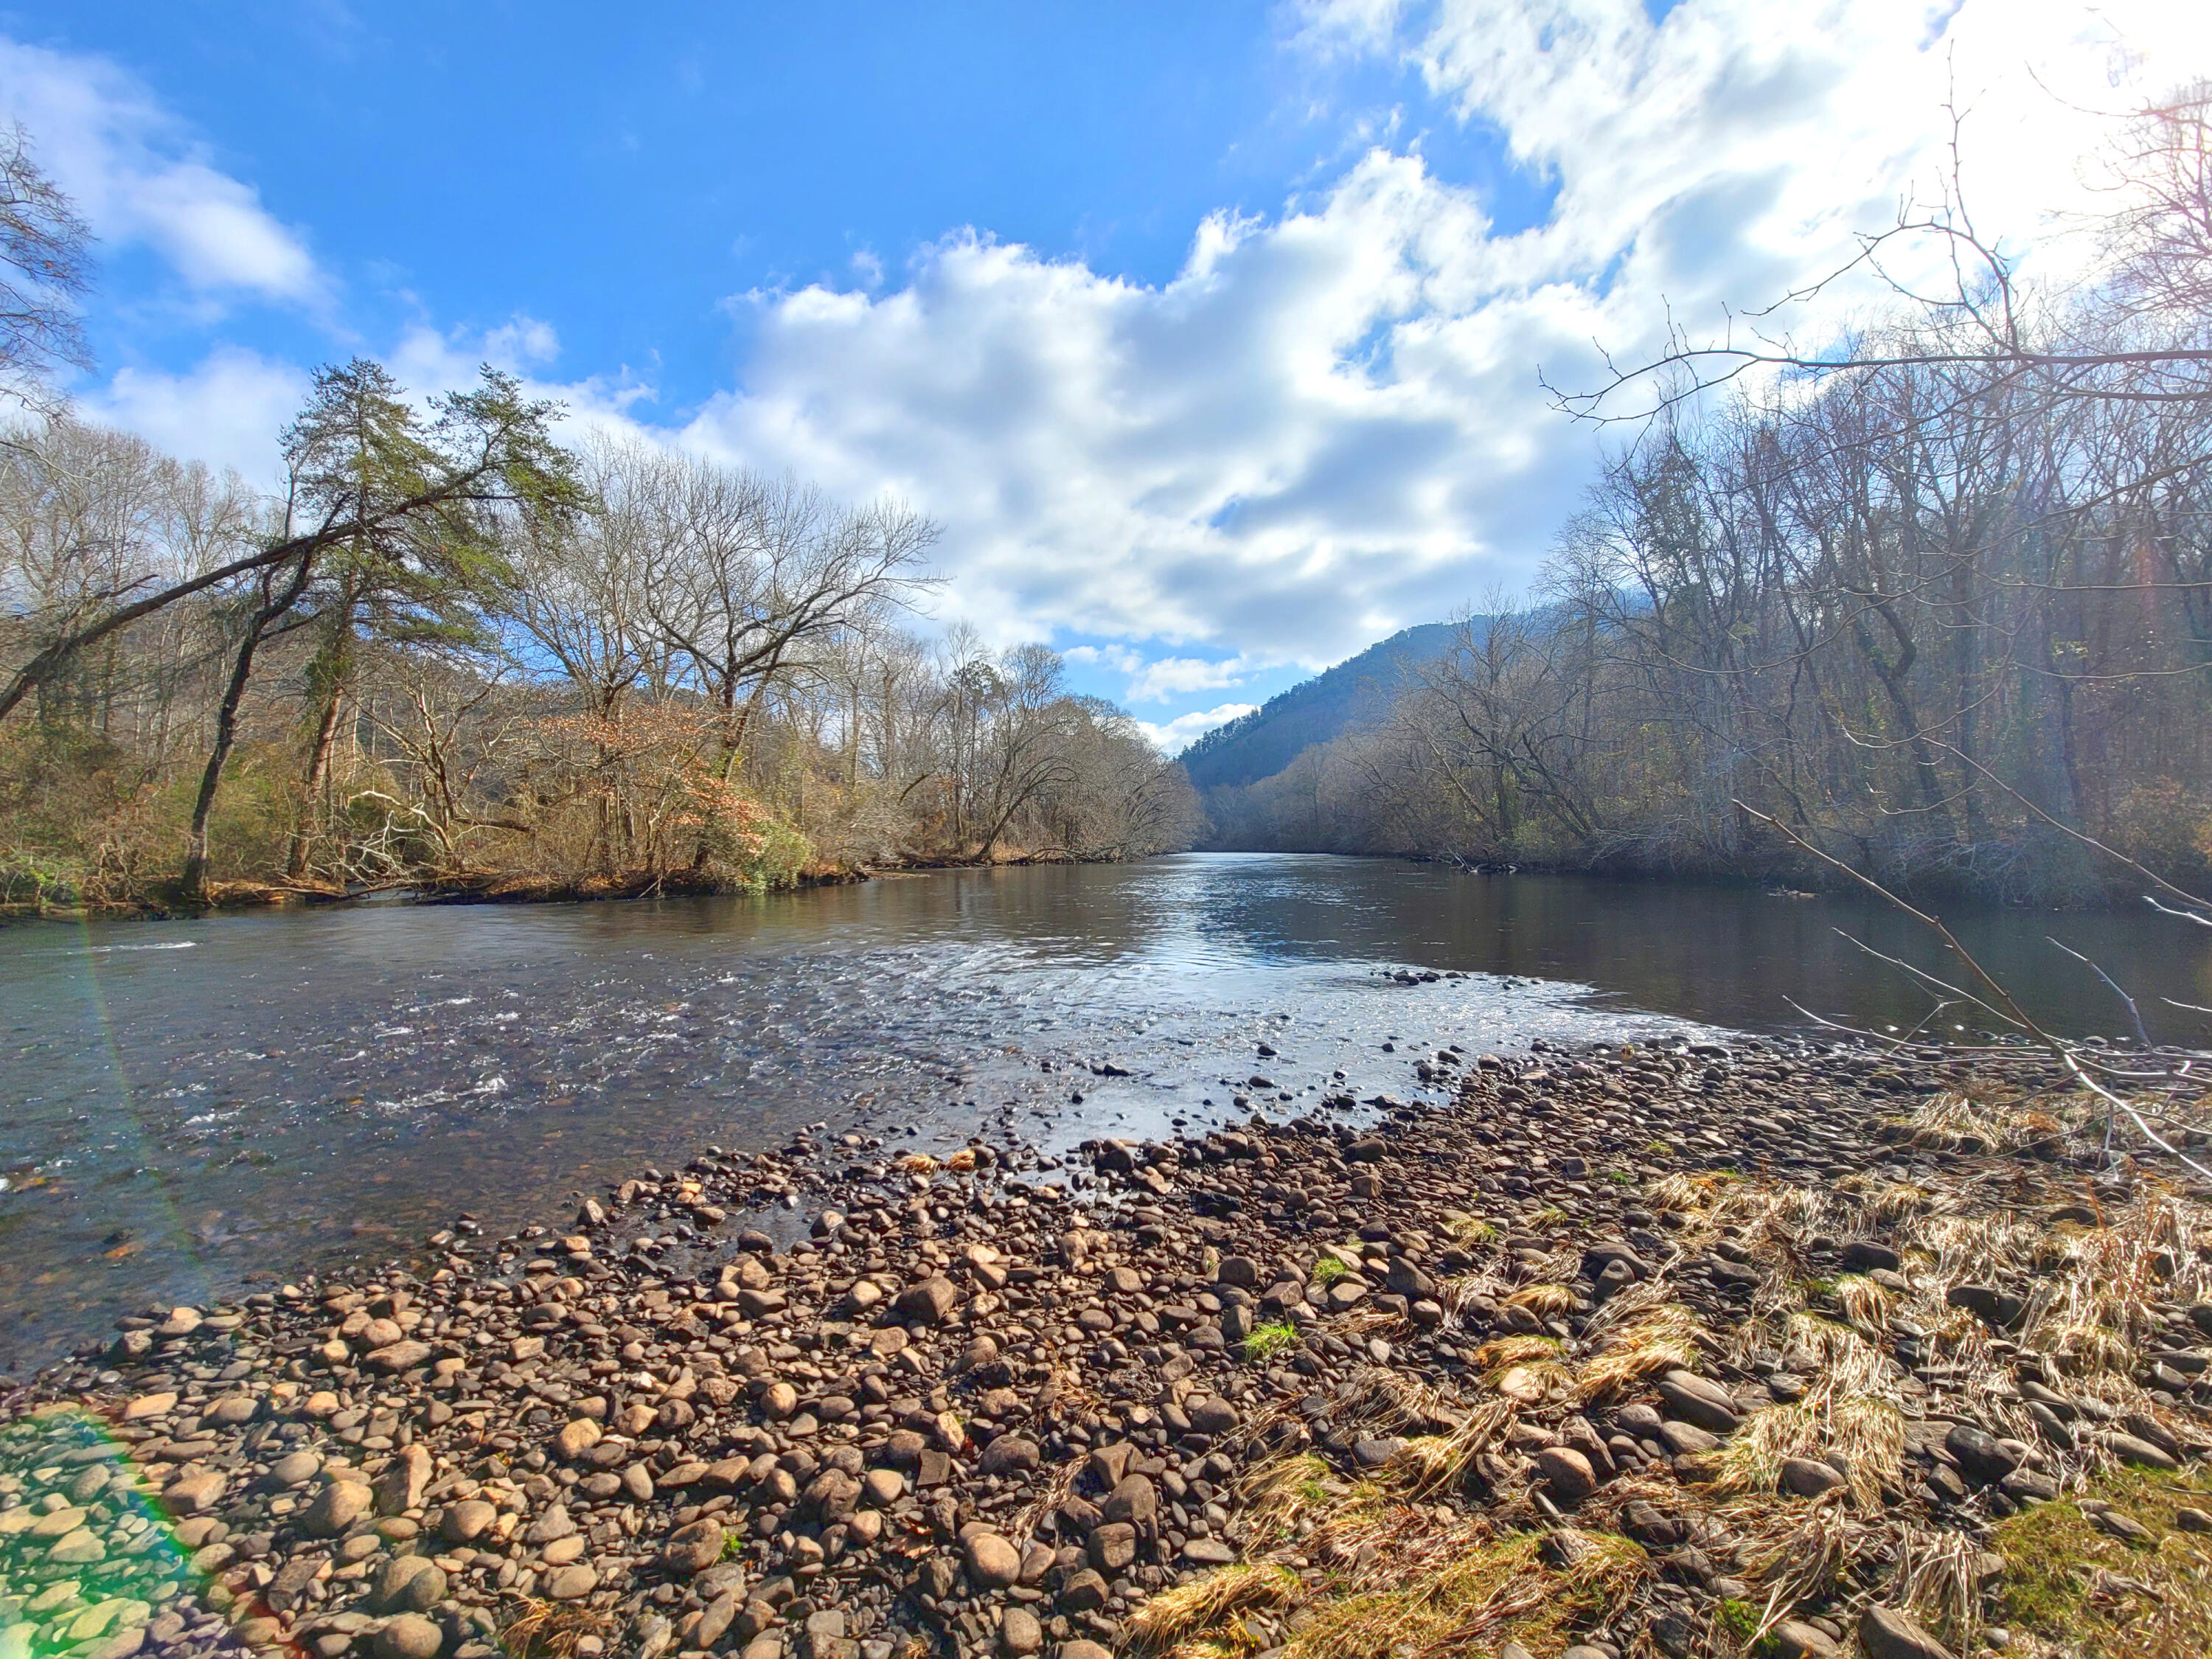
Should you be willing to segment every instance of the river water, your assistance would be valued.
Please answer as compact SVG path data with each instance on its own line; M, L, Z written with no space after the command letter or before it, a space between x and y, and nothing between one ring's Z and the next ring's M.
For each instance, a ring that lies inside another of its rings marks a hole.
M1237 1089L1285 1113L1332 1089L1418 1097L1413 1060L1447 1042L1476 1052L1553 1040L1802 1027L1801 1008L1858 1024L1911 1026L1929 1000L1837 933L1949 973L1905 919L1850 899L1802 899L1701 885L1459 874L1434 866L1320 856L1212 854L1129 865L950 872L764 897L516 907L388 905L157 923L28 924L0 931L0 1364L18 1372L151 1302L200 1301L313 1265L402 1251L465 1209L495 1231L567 1218L576 1194L716 1143L735 1150L779 1145L810 1122L940 1151L982 1129L1055 1156L1082 1138L1224 1121ZM2036 1014L2077 1034L2124 1030L2118 1000L2042 938L2051 933L2094 957L2137 996L2160 1040L2202 1041L2205 1026L2156 1000L2212 1004L2212 933L2152 917L1986 912L1952 918L1967 945L2004 969Z

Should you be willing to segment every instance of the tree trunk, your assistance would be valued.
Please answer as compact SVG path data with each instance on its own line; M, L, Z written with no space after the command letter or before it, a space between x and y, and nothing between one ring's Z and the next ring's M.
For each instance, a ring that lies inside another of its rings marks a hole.
M287 876L296 879L306 875L322 816L320 798L326 784L342 702L341 695L334 689L320 712L303 786L302 801L287 863Z
M272 595L267 574L263 577L263 602L252 614L239 647L217 714L214 744L200 783L187 836L185 858L179 884L185 902L202 906L208 902L208 827L223 769L235 740L237 710L252 673L252 659L270 625L291 608L304 590L312 561L312 557L303 557L282 591Z
M309 681L323 696L304 781L300 813L287 862L287 875L295 879L306 874L322 817L321 796L326 785L349 664L355 597L349 587L341 602L333 631L309 671Z

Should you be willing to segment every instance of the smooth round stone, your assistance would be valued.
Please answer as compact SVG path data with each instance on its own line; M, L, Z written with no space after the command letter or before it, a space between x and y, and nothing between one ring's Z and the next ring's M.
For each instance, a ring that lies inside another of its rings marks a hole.
M483 1534L496 1519L497 1510L495 1505L479 1499L468 1499L447 1505L441 1517L440 1534L447 1542L457 1544L471 1543Z
M376 1633L373 1647L377 1659L436 1659L443 1643L443 1633L439 1625L418 1613L409 1613L391 1619Z
M544 1584L544 1593L549 1599L558 1601L577 1600L587 1595L599 1584L596 1571L588 1565L579 1564L557 1567L548 1577Z

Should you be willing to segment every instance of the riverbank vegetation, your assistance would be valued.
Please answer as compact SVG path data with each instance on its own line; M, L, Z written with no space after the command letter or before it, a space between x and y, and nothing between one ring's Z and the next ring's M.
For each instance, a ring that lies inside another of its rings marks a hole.
M0 438L0 906L165 905L419 884L460 892L608 893L774 886L881 864L1133 857L1187 845L1198 819L1189 785L1120 708L1068 692L1058 656L1034 645L994 653L967 631L926 644L907 628L933 586L925 562L938 527L895 501L850 506L802 483L641 445L559 446L556 410L489 368L472 390L420 402L368 360L325 370L284 439L284 491L272 497L38 399ZM77 234L65 214L33 231L63 249ZM9 165L38 182L20 144Z
M2063 291L2025 286L1957 205L1901 223L1897 236L1942 241L1970 275L1942 301L1905 301L1831 355L1689 345L1569 406L1570 413L1638 423L1559 540L1533 599L1487 601L1444 654L1389 690L1386 714L1256 783L1208 794L1218 845L1415 852L1489 864L1808 875L1816 868L1737 802L1881 880L2051 902L2093 898L2119 868L2081 839L2087 836L2189 883L2212 876L2212 91L2203 86L2130 124L2111 155L2113 216L2078 230L2097 250L2090 276ZM1899 251L1880 238L1868 264Z

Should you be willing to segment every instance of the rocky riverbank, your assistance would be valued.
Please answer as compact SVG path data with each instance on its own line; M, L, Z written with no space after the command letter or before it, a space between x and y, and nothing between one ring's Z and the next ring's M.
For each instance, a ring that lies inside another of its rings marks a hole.
M1105 1650L1344 1659L1467 1654L1875 1656L2062 1651L2061 1612L2024 1624L2007 1528L2080 1521L2113 1556L2076 1599L2136 1652L2209 1609L2169 1583L2212 1583L2203 1456L2212 1445L2212 1212L2168 1160L2098 1172L2094 1122L2025 1061L2007 1072L1757 1045L1419 1059L1445 1107L1334 1100L1307 1115L1163 1145L1095 1144L1088 1171L1012 1170L988 1143L938 1162L853 1138L646 1172L561 1226L491 1240L464 1218L418 1263L132 1320L112 1348L41 1377L0 1429L0 1659L297 1652L319 1659L557 1659L742 1652L745 1659L912 1659L923 1653L1101 1659ZM811 1212L803 1238L760 1229L780 1201ZM1238 1104L1289 1110L1257 1074Z

